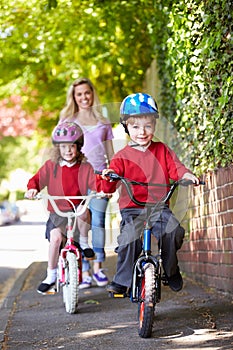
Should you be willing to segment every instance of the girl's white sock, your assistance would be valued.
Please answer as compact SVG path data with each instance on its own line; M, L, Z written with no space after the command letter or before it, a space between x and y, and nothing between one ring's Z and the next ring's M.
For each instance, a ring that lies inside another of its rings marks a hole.
M90 248L89 244L88 243L88 237L83 237L81 236L79 240L80 245L82 249Z
M55 269L51 269L47 268L47 275L46 279L41 283L51 284L55 283L57 276L57 268Z

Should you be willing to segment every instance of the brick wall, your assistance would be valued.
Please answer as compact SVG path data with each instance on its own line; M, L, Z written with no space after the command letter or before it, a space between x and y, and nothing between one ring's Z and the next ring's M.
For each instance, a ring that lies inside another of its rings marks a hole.
M226 168L221 168L213 172L209 172L205 177L206 185L193 188L190 192L191 199L185 225L188 230L183 246L178 255L181 270L194 279L219 290L227 292L233 292L233 165Z

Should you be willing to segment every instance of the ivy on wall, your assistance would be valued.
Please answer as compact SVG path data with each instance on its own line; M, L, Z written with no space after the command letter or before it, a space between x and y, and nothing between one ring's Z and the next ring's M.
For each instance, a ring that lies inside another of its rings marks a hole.
M233 131L233 74L232 70L233 64L232 56L233 52L233 39L232 34L233 18L233 6L231 1L223 0L193 1L183 0L178 2L168 1L158 1L156 5L156 12L154 20L154 41L161 82L161 108L163 115L175 125L183 139L185 148L192 151L191 159L192 165L197 173L202 173L207 170L222 166L226 166L232 163L233 145L232 139ZM161 32L160 28L167 28Z

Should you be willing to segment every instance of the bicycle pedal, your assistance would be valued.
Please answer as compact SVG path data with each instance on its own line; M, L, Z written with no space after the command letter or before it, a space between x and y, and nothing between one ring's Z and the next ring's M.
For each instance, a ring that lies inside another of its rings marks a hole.
M162 275L161 279L162 283L164 286L168 286L169 284L167 279L165 275Z
M114 298L123 298L128 297L128 295L125 291L125 293L121 293L109 292L109 297Z
M57 293L57 289L54 287L52 287L46 292L42 294L47 295L53 295Z

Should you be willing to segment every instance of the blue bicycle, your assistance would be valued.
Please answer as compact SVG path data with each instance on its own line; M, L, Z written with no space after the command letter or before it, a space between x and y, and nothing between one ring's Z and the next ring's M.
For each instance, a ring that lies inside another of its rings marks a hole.
M137 182L120 176L115 173L104 174L114 181L120 181L124 185L131 200L139 206L148 208L148 213L142 236L143 245L141 254L134 264L132 278L132 285L128 292L121 294L110 292L110 296L115 298L130 297L131 301L138 304L138 333L140 337L145 338L151 337L156 303L159 303L161 299L161 284L168 285L165 275L163 271L161 254L162 252L162 239L159 240L160 244L157 255L153 255L151 251L151 240L152 230L150 224L150 218L153 213L157 212L161 212L172 196L178 186L185 186L194 185L191 180L178 180L169 185L154 184ZM132 185L151 186L162 186L169 187L169 189L165 196L159 201L152 203L138 201L134 196L131 187ZM204 182L200 181L200 184L204 185ZM162 237L162 230L160 233L160 237ZM101 174L101 172L97 172L96 173Z

